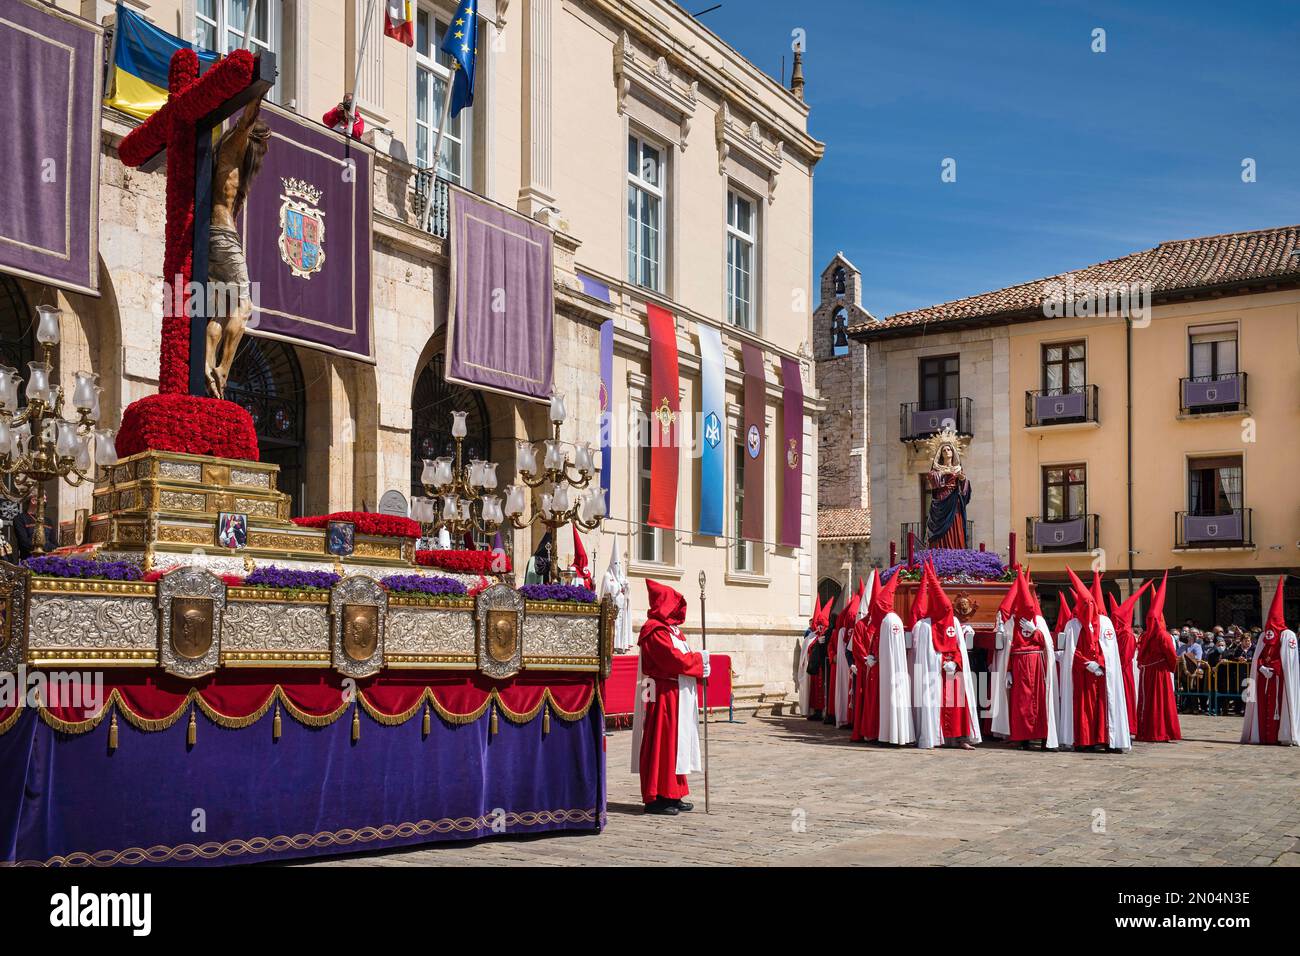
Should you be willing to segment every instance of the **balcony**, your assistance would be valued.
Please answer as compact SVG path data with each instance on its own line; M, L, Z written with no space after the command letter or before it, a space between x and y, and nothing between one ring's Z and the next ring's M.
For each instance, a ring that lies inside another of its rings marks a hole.
M1175 550L1228 549L1250 549L1254 547L1252 525L1252 509L1242 508L1219 514L1203 514L1191 512L1175 512Z
M908 522L901 525L900 543L904 557L909 533L914 534L916 542L916 549L921 550L927 547L926 536L926 522ZM974 522L967 519L965 526L966 546L973 549L978 547L974 540Z
M1087 514L1068 518L1027 517L1027 541L1028 552L1034 554L1071 553L1089 553L1100 547L1099 515Z
M441 177L434 178L430 169L418 168L412 178L412 191L410 205L414 218L414 222L436 237L446 239L449 231L449 181ZM427 219L425 212L431 186L433 207Z
M1098 386L1093 385L1026 391L1025 407L1027 428L1049 427L1098 423Z
M959 397L955 402L938 405L934 403L903 403L900 407L900 435L903 442L914 442L931 436L942 430L950 422L960 436L972 437L972 399Z
M1227 414L1242 412L1248 408L1247 397L1247 374L1242 372L1222 375L1190 377L1180 379L1180 417L1194 417L1202 415Z

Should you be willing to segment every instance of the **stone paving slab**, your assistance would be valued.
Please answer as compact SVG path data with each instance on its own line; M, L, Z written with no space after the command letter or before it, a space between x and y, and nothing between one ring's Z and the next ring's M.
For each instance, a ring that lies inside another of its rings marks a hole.
M1138 744L1129 755L1026 752L992 743L973 751L897 749L849 743L848 735L798 717L747 717L743 723L710 725L712 814L703 814L702 775L690 777L696 811L673 818L642 815L636 777L627 772L631 733L620 730L608 738L609 822L603 834L523 837L452 843L313 861L303 865L638 865L896 865L1295 866L1300 864L1300 749L1238 745L1240 718L1183 715L1184 741L1176 744Z

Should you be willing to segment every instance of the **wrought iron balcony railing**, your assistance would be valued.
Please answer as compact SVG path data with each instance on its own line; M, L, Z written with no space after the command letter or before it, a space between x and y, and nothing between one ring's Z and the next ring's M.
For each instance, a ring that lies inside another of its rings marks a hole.
M1239 508L1219 514L1206 514L1183 511L1175 513L1175 547L1180 549L1253 547L1252 508Z
M1031 516L1027 518L1027 545L1030 553L1049 554L1055 552L1090 552L1100 547L1099 514L1085 514L1066 518L1048 518Z
M1192 415L1239 411L1247 408L1247 375L1243 372L1182 378L1180 382L1180 410L1182 415Z
M418 168L413 179L413 189L410 205L415 218L415 223L435 236L445 239L448 235L449 225L449 181L440 176L435 178L431 169ZM425 213L430 199L432 193L432 209Z
M1098 386L1094 385L1079 386L1031 391L1026 392L1026 427L1034 427L1098 422Z
M968 398L959 398L949 402L943 403L925 402L903 403L900 407L900 435L903 442L916 441L936 434L950 423L960 436L972 437L972 400Z

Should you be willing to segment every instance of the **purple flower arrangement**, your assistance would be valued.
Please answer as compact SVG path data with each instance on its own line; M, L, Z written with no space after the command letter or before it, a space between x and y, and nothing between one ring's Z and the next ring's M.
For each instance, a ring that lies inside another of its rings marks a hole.
M915 552L916 569L909 569L904 562L882 572L882 580L887 582L890 576L897 571L902 571L905 580L917 580L920 576L920 568L928 558L941 580L952 580L964 583L984 581L1006 581L1012 573L1004 564L995 552L966 549L928 549Z
M427 576L415 574L395 574L383 578L380 583L388 590L394 592L432 597L464 597L467 592L466 586L456 579L440 576Z
M594 591L577 585L561 584L531 584L522 586L518 590L527 600L538 601L591 603L595 603L596 595Z
M143 576L140 568L132 563L123 561L104 561L80 558L73 558L56 555L42 555L26 559L22 564L34 574L54 577L100 579L119 581L138 581Z
M270 565L255 568L244 580L244 586L280 589L297 589L328 590L340 580L340 574L328 571L317 571L287 568Z

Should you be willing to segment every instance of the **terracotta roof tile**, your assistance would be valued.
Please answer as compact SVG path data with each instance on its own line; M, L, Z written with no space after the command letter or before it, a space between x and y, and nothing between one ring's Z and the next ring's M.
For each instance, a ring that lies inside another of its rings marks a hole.
M1153 296L1190 293L1225 285L1272 279L1300 282L1300 228L1300 224L1277 228L1172 241L1133 254L1053 276L925 308L892 315L880 321L859 323L848 330L853 335L867 336L888 331L899 333L909 327L929 327L938 323L1000 317L1032 320L1043 317L1043 302L1053 288L1059 289L1072 282L1075 288L1150 282Z
M869 538L871 529L870 510L861 508L836 508L832 509L819 509L818 514L818 539L853 538Z

